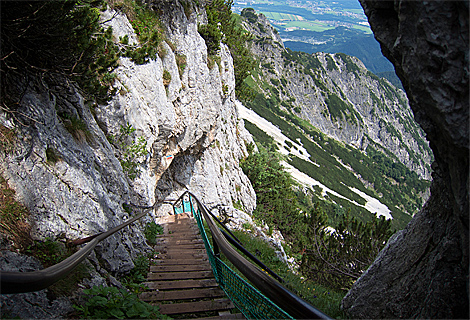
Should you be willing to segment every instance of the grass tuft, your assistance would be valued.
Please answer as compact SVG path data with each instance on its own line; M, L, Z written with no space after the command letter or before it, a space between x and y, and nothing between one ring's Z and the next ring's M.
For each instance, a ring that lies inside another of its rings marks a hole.
M22 250L28 247L32 242L30 234L31 227L28 222L29 212L25 206L16 201L15 196L15 191L10 188L6 180L0 175L0 231L4 234L13 242L13 248Z
M11 129L8 128L3 125L0 125L0 151L4 152L5 154L9 154L13 152L15 148L16 139L16 135L15 130Z

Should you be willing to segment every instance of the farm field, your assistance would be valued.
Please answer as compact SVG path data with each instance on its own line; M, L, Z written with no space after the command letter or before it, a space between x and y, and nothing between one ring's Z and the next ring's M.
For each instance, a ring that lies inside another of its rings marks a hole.
M333 29L339 26L360 30L366 33L371 33L367 20L358 2L349 0L343 1L333 1L329 0L323 1L306 1L302 0L290 1L235 1L233 5L234 12L240 13L243 8L251 7L259 13L263 13L280 32L285 31L289 32L296 27L318 32ZM297 21L304 21L300 25Z
M232 7L233 12L240 13L245 8L253 8L258 13L264 14L270 22L277 30L286 47L296 51L301 51L309 53L320 52L337 53L341 52L359 58L371 72L381 76L391 74L387 79L401 86L398 79L394 74L394 69L390 62L383 57L378 43L374 37L362 8L358 0L298 0L284 1L276 0L272 1L256 0L235 0Z

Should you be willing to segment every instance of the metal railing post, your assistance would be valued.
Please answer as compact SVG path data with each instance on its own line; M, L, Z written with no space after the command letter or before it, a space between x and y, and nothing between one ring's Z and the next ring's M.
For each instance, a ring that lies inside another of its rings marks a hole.
M195 217L194 214L194 210L191 196L189 196L189 199L191 214L194 218Z

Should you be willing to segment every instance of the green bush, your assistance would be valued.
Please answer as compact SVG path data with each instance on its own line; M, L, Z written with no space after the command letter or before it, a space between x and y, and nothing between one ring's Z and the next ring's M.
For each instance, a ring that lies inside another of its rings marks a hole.
M136 130L129 123L124 126L121 125L119 135L112 135L108 136L108 140L117 148L121 150L121 153L119 157L120 162L123 169L127 174L130 179L133 180L140 175L141 171L139 167L138 167L141 161L141 158L143 158L149 153L146 149L147 145L146 138L140 137L135 140L131 137Z
M208 54L211 55L216 55L220 49L220 42L222 39L222 34L217 25L213 24L201 25L198 26L198 31L202 37L205 41L207 48Z
M281 156L260 146L259 151L242 160L240 165L252 184L257 196L257 206L253 214L255 221L264 222L271 228L279 229L290 248L291 254L297 254L299 259L302 258L302 270L303 274L328 287L340 290L348 289L373 260L391 235L391 220L379 219L369 213L364 223L353 217L342 207L336 206L336 210L333 214L334 220L328 218L319 204L315 204L300 192L295 193L292 189L295 185L292 179L280 164ZM334 222L335 233L330 235L327 228L333 225L329 222ZM300 211L308 212L307 216Z
M295 222L298 218L297 204L297 200L292 189L294 182L290 175L284 169L280 163L281 157L277 152L269 151L260 145L258 145L259 152L253 153L248 157L240 161L240 165L244 172L250 180L257 195L257 206L253 213L255 219L266 222L270 227L279 229L287 238L292 235L292 231L295 226Z
M304 247L303 252L301 268L302 273L319 283L340 290L348 290L373 261L379 252L385 245L392 234L391 227L391 220L373 218L366 224L351 216L349 212L342 214L334 232L330 232L327 228L329 224L326 216L318 204L306 214L304 223L307 227L306 239L303 243Z
M306 279L300 274L294 274L285 263L280 260L277 256L274 248L267 242L260 238L255 237L249 232L240 231L234 230L233 233L241 242L246 249L253 254L268 267L284 279L284 286L306 300L321 311L333 318L344 318L345 316L340 307L341 301L344 296L344 292L335 290L322 285L315 281ZM243 226L247 230L252 230L253 226L247 224ZM224 262L230 265L230 263L223 255ZM236 270L236 268L231 269Z
M85 92L87 98L95 98L101 101L108 100L110 87L105 76L116 68L119 55L117 46L112 42L112 29L104 30L99 23L100 9L105 3L99 0L85 0L81 1L34 1L8 2L2 3L1 17L2 25L1 32L2 44L1 48L2 64L2 98L8 100L15 99L12 89L13 78L18 71L29 73L47 75L42 78L48 81L48 75L63 75L77 82Z
M171 75L169 71L165 69L164 68L163 75L163 82L164 86L168 86L170 84L171 80Z
M123 277L123 283L124 283L128 286L132 287L133 284L138 284L143 282L146 281L147 276L149 269L149 257L145 255L142 255L138 257L133 261L134 265L134 268L127 274Z
M256 126L247 120L244 120L245 126L245 127L255 138L257 142L262 144L266 148L274 144L274 139ZM253 147L251 150L254 150L254 145Z
M338 70L338 68L335 62L332 57L328 54L326 55L327 65L327 69L331 71L334 70Z
M119 289L114 287L94 286L93 288L84 290L85 297L79 305L73 305L80 318L97 319L172 319L167 316L160 313L159 308L144 302L140 301L137 294L129 292L124 289Z
M125 46L121 51L123 55L131 58L136 64L143 64L147 63L151 60L155 60L158 56L163 57L166 53L162 43L167 40L163 27L155 11L148 8L133 1L131 8L129 8L127 14L130 19L130 22L139 40L139 46Z
M161 225L157 224L153 221L151 222L150 222L145 226L144 233L148 243L152 245L156 245L156 239L157 235L163 234L163 228Z
M254 9L252 8L244 8L241 12L241 16L247 18L248 21L253 24L257 22L258 18Z
M352 72L356 73L356 72L360 71L360 70L356 63L353 62L349 56L343 53L336 53L335 56L341 58L346 65L348 72ZM378 77L374 75L376 79Z
M61 243L50 238L46 238L46 239L42 241L40 240L34 241L34 243L30 245L26 248L24 252L29 255L31 255L39 259L43 264L46 267L56 264L60 262L69 256L72 252L68 249Z

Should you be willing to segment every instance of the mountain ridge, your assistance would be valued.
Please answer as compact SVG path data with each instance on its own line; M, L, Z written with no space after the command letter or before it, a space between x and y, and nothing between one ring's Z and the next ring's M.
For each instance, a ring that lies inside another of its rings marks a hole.
M266 88L257 87L267 96L275 96L280 102L280 108L287 111L294 110L295 114L335 139L361 148L365 137L377 143L381 143L393 153L397 154L401 162L417 172L421 177L429 179L432 156L421 129L414 121L405 94L386 80L376 76L366 69L363 63L356 58L341 54L318 53L310 55L286 50L279 35L264 16L260 14L256 23L244 21L242 25L256 36L250 48L261 64L252 80L257 83L267 79ZM393 135L396 131L404 133L405 138L396 137L399 141L385 141L386 135ZM416 154L424 154L422 159L412 159ZM261 73L257 72L262 67L269 71ZM369 127L364 128L363 124L366 119ZM354 86L363 92L356 92ZM399 120L386 116L390 114ZM386 123L394 123L392 128ZM354 81L361 81L359 86ZM255 13L250 10L250 16ZM377 126L379 120L383 121ZM275 88L273 93L270 88ZM245 10L245 16L249 10Z
M250 48L258 63L251 76L244 81L257 92L253 101L244 101L245 105L276 126L288 139L284 141L275 134L268 140L248 118L246 126L258 141L274 142L279 150L286 155L290 170L298 170L314 179L316 186L322 185L324 191L316 194L317 200L326 200L345 209L351 206L357 211L356 215L365 221L374 213L386 215L390 210L396 219L393 223L395 228L402 229L429 196L426 186L430 183L418 178L429 178L432 154L420 128L415 123L404 93L392 85L385 79L379 78L370 72L357 58L341 54L316 53L311 55L286 49L279 35L262 14L258 15L252 9L244 9L241 14L243 27L254 35ZM389 209L374 211L365 205L370 202L353 190L358 190L380 202L384 202ZM327 189L331 190L326 199L323 192ZM303 155L299 156L298 150L308 150ZM401 196L407 193L411 198ZM366 170L367 165L373 170Z

